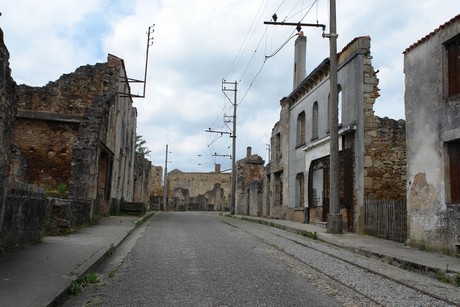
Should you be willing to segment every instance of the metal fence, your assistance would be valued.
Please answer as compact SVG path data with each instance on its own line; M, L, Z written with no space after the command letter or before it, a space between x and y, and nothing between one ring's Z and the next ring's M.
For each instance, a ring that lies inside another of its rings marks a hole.
M407 237L407 208L405 199L395 200L369 200L369 199L364 202L365 208L365 233L377 237L399 242L404 242Z

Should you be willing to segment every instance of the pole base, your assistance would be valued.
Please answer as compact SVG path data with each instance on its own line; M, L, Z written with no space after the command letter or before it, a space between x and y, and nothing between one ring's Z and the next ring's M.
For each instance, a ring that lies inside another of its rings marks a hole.
M327 233L338 234L342 234L342 218L341 214L329 213L327 217L328 217L327 222Z

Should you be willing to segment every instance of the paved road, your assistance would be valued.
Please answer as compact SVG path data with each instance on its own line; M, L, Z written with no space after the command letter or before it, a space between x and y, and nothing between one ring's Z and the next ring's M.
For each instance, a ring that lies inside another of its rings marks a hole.
M294 272L287 262L279 257L277 249L246 232L225 222L230 218L219 217L215 214L197 213L160 213L154 216L145 227L133 235L129 244L133 248L118 269L113 270L115 276L107 279L99 286L86 291L68 302L67 306L99 305L106 306L292 306L337 306L342 305L312 285L305 275ZM128 249L118 251L124 254ZM110 269L104 268L105 274Z
M205 212L167 213L156 214L147 224L133 232L115 254L100 270L101 284L88 290L69 301L66 306L341 306L455 306L459 300L457 288L398 268L339 248L267 226Z

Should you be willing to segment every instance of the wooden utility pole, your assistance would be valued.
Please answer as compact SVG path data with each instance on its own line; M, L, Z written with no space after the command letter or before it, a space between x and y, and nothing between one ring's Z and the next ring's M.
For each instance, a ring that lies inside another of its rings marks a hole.
M339 164L338 119L338 96L337 73L337 38L338 36L336 26L336 0L330 0L330 34L324 34L324 36L329 38L330 42L330 119L330 165L329 169L330 185L330 193L329 197L330 205L330 211L327 218L327 232L337 234L342 233L342 226L339 203Z
M167 173L168 155L168 145L166 145L165 165L164 170L164 178L163 197L163 210L166 211L167 199L168 199L167 190ZM159 209L161 209L160 207Z

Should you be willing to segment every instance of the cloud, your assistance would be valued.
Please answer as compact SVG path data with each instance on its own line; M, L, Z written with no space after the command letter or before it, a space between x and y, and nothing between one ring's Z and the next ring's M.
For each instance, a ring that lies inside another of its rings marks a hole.
M265 59L282 46L295 31L292 27L263 25L276 11L280 20L296 22L306 14L312 2L297 1L187 0L132 0L84 0L78 1L56 0L29 1L23 0L2 0L0 22L11 57L10 62L14 79L19 83L41 86L80 66L105 61L108 52L123 58L129 77L143 80L148 27L154 24L153 44L149 50L146 99L134 99L138 114L138 132L147 142L153 163L164 164L165 147L168 143L173 153L183 155L176 166L184 171L212 171L214 163L222 163L222 169L230 168L231 159L214 155L230 155L232 139L226 134L221 135L204 132L209 128L231 132L231 123L223 123L232 113L232 93L228 93L230 101L221 93L222 79L238 82L237 137L237 159L245 157L247 145L265 159L272 127L279 118L279 100L292 92L293 49L294 37L272 57ZM387 0L337 0L338 51L356 36L370 35L372 40L371 50L375 69L379 69L380 95L374 106L376 115L383 117L404 118L404 97L403 50L460 12L460 1L409 0L405 1ZM321 28L303 27L307 40L307 74L329 55L329 40L322 37ZM329 1L319 1L305 17L304 22L325 24L329 30ZM144 87L132 84L133 93L141 94Z

